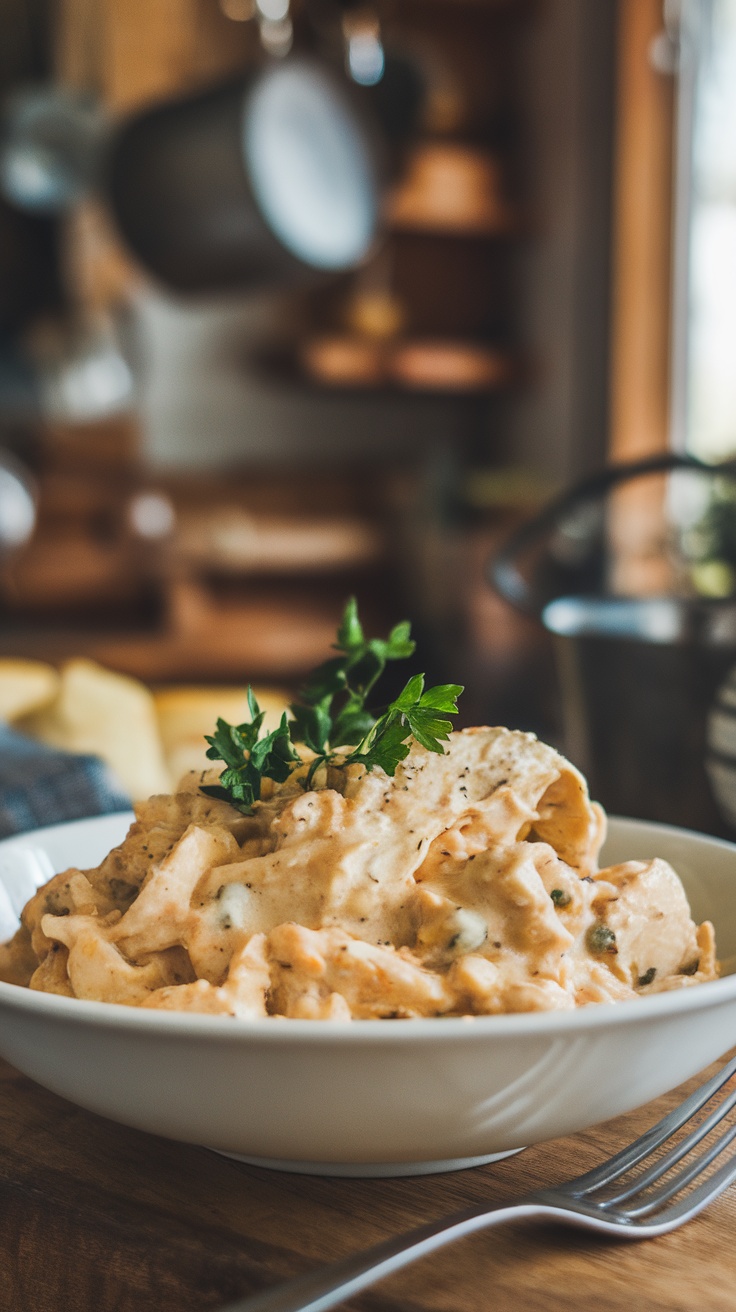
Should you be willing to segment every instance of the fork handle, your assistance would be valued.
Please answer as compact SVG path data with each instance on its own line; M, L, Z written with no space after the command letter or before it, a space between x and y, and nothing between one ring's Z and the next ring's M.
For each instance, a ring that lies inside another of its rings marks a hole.
M348 1258L228 1305L219 1312L325 1312L372 1284L418 1259L455 1240L481 1229L523 1217L543 1217L562 1220L561 1208L530 1201L492 1209L486 1205L459 1213L451 1217L419 1227Z

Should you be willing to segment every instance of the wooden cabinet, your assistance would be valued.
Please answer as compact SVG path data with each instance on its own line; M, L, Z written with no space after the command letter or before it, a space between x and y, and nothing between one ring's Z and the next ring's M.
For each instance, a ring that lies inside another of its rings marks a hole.
M274 425L288 409L294 432L269 462L264 442L231 473L203 410L202 467L151 468L135 411L107 425L46 430L39 449L40 527L29 551L4 569L1 591L6 649L63 653L82 650L150 679L268 676L296 679L323 650L346 594L357 591L379 627L408 613L421 624L439 664L465 650L480 702L514 665L511 630L488 616L482 553L503 528L509 508L496 492L484 506L466 501L464 488L474 471L517 467L549 489L601 463L659 447L666 441L672 84L650 64L649 49L663 22L658 0L374 0L384 44L418 71L427 88L421 121L386 194L383 237L361 269L293 296L241 353L234 345L227 366L238 379L225 404L235 407L250 394L280 399ZM60 0L55 38L58 76L69 85L94 90L116 116L231 74L263 57L251 0ZM155 290L121 245L102 206L88 202L66 224L67 294L78 315L108 313ZM338 12L321 0L319 23L310 23L305 0L291 0L297 43L341 61ZM148 540L130 529L130 508L137 495L168 497L177 529ZM462 577L463 615L448 619L441 605L439 575L418 559L430 538ZM241 565L218 558L218 525L243 547ZM310 455L310 444L325 425L342 434L329 455ZM402 549L410 516L424 520L412 549ZM175 382L184 396L199 385L186 369ZM520 652L533 650L528 630L512 629ZM301 541L299 569L284 562Z

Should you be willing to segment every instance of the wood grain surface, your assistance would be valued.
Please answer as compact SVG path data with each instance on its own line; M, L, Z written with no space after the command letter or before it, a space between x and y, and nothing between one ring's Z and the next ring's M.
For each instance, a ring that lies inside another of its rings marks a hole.
M636 1112L572 1138L539 1146L498 1164L446 1175L388 1180L347 1180L290 1175L252 1168L201 1149L148 1136L83 1112L0 1063L0 1312L193 1312L208 1309L481 1199L510 1200L523 1191L567 1178L591 1167L645 1129L684 1095L682 1089ZM392 1277L345 1306L369 1312L590 1312L621 1312L633 1308L654 1312L732 1312L736 1305L736 1190L735 1186L704 1214L670 1236L632 1244L528 1222L474 1235Z

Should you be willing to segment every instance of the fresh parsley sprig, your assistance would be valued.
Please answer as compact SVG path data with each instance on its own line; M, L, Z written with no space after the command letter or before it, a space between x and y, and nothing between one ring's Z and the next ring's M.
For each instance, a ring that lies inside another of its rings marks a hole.
M304 744L313 754L304 782L309 788L321 766L361 764L369 771L378 766L392 777L399 763L409 754L412 737L430 751L442 754L453 725L445 716L457 713L457 698L463 690L461 685L441 685L424 691L424 674L414 675L378 719L368 710L365 702L389 661L411 657L415 649L408 621L395 626L386 639L365 639L354 597L347 602L334 647L339 654L313 670L296 703L292 703L275 731L261 735L264 717L250 686L247 691L250 722L235 727L219 718L215 734L208 737L208 758L225 762L219 785L203 787L203 792L227 801L249 814L260 797L263 777L283 783L302 762L294 744Z
M340 654L319 666L310 676L300 695L300 702L290 705L292 741L305 743L319 758L329 756L335 749L360 742L376 722L366 707L366 700L390 660L405 659L413 655L416 645L410 636L410 623L403 622L393 628L387 639L366 639L358 616L356 600L352 597L347 604L338 630L335 648Z
M444 754L442 743L448 739L453 727L451 721L443 716L458 713L457 699L464 689L461 685L439 685L424 692L424 675L418 673L408 681L403 690L371 728L357 748L344 759L343 764L362 763L369 771L378 764L392 777L398 765L409 754L411 737L433 753Z
M206 753L208 759L225 761L226 769L221 773L219 785L202 786L201 792L229 802L249 814L255 802L260 800L262 779L266 777L278 782L284 782L300 761L291 739L287 714L283 714L277 729L260 736L265 714L260 708L250 685L246 691L251 721L234 727L219 717L214 735L204 735L210 746Z

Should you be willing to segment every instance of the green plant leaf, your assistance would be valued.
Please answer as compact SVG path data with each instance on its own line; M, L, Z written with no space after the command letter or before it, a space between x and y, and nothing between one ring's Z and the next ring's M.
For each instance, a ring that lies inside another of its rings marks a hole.
M204 785L201 790L207 794L228 801L247 813L260 798L262 778L267 777L277 782L284 782L300 759L292 744L288 720L285 712L277 729L260 737L265 713L261 711L250 685L247 696L251 721L238 726L233 726L218 718L215 734L204 736L210 745L206 754L209 759L222 760L227 768L221 773L219 785Z
M420 707L427 707L452 714L458 713L457 700L464 690L462 685L450 684L446 685L438 685L424 692L421 697L419 703Z
M335 645L337 649L347 653L363 646L365 642L363 629L358 616L357 603L355 597L351 597L347 602L338 631Z
M263 733L264 715L250 686L247 695L250 720L234 726L219 718L214 733L206 736L208 758L225 763L217 785L203 786L202 792L229 802L248 814L260 799L263 778L282 784L302 761L295 744L304 744L314 755L304 784L309 787L321 765L362 763L368 771L380 767L393 777L399 763L408 756L413 738L432 752L442 753L453 724L445 716L457 713L457 696L463 691L460 685L441 685L425 690L425 675L415 674L377 720L369 710L365 701L390 660L408 659L415 651L408 620L395 625L387 639L366 639L354 597L347 600L334 645L339 654L325 661L310 674L297 701L293 702L275 730Z
M398 765L409 754L411 733L399 720L393 720L378 731L372 741L368 743L363 751L357 751L347 758L346 765L355 762L363 764L369 772L378 765L392 778Z

